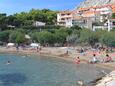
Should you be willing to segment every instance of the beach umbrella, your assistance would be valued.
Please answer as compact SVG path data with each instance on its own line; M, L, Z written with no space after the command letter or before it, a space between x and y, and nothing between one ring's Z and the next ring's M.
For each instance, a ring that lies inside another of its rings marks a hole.
M8 47L12 47L16 44L12 43L8 43L7 45Z
M39 47L39 44L37 43L31 43L30 46L33 47Z

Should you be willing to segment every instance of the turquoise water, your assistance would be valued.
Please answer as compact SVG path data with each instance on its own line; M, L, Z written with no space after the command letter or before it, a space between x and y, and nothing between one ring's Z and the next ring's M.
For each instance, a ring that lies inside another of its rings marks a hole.
M29 56L31 57L26 57L18 55L9 55L1 54L0 57L0 86L79 86L76 84L78 80L82 80L83 81L86 83L88 83L100 75L100 71L103 70L95 67L96 66L83 64L79 65L79 66L70 62L66 62L66 61L54 58L38 57L37 58L35 57ZM6 63L8 60L11 61L11 64L6 64Z

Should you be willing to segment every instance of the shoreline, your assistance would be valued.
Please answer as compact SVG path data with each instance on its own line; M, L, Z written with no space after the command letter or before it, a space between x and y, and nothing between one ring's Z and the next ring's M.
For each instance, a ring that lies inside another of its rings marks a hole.
M19 50L17 53L16 49L10 49L4 48L0 48L0 54L14 54L18 55L33 56L37 56L35 57L39 56L53 58L61 59L65 61L72 62L74 65L75 63L75 59L70 57L72 56L71 55L69 56L60 56L63 54L57 55L59 54L53 54L50 52L46 50L47 51L43 50L39 52L38 52L34 50ZM96 67L106 69L110 71L111 72L115 70L115 67L110 66L112 65L107 65L107 63L103 64L104 63L99 63L95 64L92 64ZM104 77L104 79L108 78L109 77L105 77L109 74L105 74L104 76L101 76L97 78L91 82L89 83L94 84L92 83L97 84L101 84L100 80L101 81L104 82L102 81ZM82 59L81 61L83 61L80 63L88 64L86 59ZM94 85L97 86L99 85Z
M13 54L24 55L28 56L32 55L39 56L47 57L56 58L71 62L75 63L75 58L71 58L72 56L71 55L65 56L62 54L58 55L57 53L57 56L54 52L54 54L47 50L45 52L44 50L39 52L38 52L34 50L22 50L16 51L16 49L10 49L4 48L0 48L0 53L3 54ZM113 66L110 65L112 64L108 65L110 63L98 63L96 64L92 64L95 65L97 67L98 67L110 70L112 71L115 70L115 67ZM88 64L88 60L83 58L81 59L81 63Z

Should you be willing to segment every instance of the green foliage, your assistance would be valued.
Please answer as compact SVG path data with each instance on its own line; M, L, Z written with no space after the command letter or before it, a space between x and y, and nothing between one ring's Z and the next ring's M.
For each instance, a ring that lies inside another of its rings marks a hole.
M88 29L85 29L78 26L74 26L70 28L68 28L54 25L56 24L57 13L58 12L47 9L43 9L41 10L37 9L33 9L28 12L23 12L12 15L7 16L6 14L0 14L0 31L1 29L0 36L0 41L5 42L10 42L8 41L21 44L19 43L24 43L26 41L25 38L25 34L29 34L31 36L31 40L35 42L38 42L42 44L50 44L52 45L56 43L63 44L67 42L72 44L81 43L87 43L89 45L94 46L96 42L97 43L99 42L106 45L107 46L111 46L115 40L115 32L114 28L111 32L107 32L106 30L98 30L94 32ZM33 26L33 23L36 21L46 22L46 26L37 27ZM8 25L15 26L15 28L8 28ZM115 13L113 13L112 16L112 18L115 18ZM100 23L96 23L96 22L92 24L102 24ZM7 29L12 29L8 31Z
M115 41L113 41L108 45L111 47L115 47Z
M43 32L36 32L31 34L32 38L35 42L38 42L42 44L52 44L56 41L54 41L54 36L51 32L45 31L41 31Z
M25 34L21 32L17 31L12 31L10 35L9 36L9 41L14 43L18 43L18 44L26 42L25 41Z
M0 41L4 42L8 42L9 38L9 35L11 31L4 31L0 32Z
M65 29L58 29L60 30L56 30L55 33L55 37L56 41L55 39L56 43L62 43L62 44L66 42L66 38L69 34L68 33Z
M98 43L98 37L95 33L95 32L92 31L87 29L85 29L81 31L80 36L80 41L86 43L91 44L89 45L94 46L97 41Z
M112 16L112 18L115 18L115 13L113 13Z
M69 34L71 31L64 29L55 29L57 30L48 31L34 32L30 33L31 36L33 41L38 42L42 44L52 44L52 45L56 43L61 43L59 44L63 43L62 44L66 42L66 38Z
M56 21L57 16L56 18L57 14L56 15L57 12L49 10L50 9L45 9L41 10L37 9L33 9L29 11L29 13L22 12L17 14L15 14L15 17L22 22L22 25L32 25L30 24L34 22L32 21L39 21L44 22L49 25L53 25L52 24L54 25Z
M103 34L100 39L100 41L101 43L106 45L107 46L112 46L110 45L114 40L115 42L115 32L107 32L103 33Z
M67 43L71 44L75 44L74 45L78 43L79 41L79 39L78 34L72 34L68 36L67 37L66 39Z
M74 26L72 26L71 29L82 30L82 28L76 25Z
M39 33L37 37L38 41L42 44L48 44L46 43L50 44L53 44L54 40L54 38L53 34L47 31L42 31L44 32L39 32Z
M0 14L0 30L2 30L6 28L7 27L6 20L6 14Z
M6 30L8 27L8 25L15 26L16 28L19 27L17 28L22 27L20 28L25 27L27 28L30 29L32 28L28 28L29 27L31 27L35 21L45 22L47 25L55 25L56 23L57 16L57 12L55 11L54 11L47 9L40 10L38 9L33 9L28 12L25 12L17 13L13 15L6 16L6 14L0 14L0 29L2 30ZM26 27L27 25L28 27Z

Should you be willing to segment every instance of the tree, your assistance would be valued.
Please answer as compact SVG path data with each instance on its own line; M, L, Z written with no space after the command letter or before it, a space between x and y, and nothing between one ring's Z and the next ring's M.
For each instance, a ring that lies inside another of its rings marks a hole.
M55 39L54 36L51 32L45 31L41 31L43 32L35 32L31 34L32 38L32 40L33 40L42 44L54 44L55 40L54 42Z
M60 30L56 30L54 34L55 36L56 41L55 39L56 43L60 43L64 44L66 42L66 38L69 34L67 30L65 29L58 29Z
M93 47L95 44L96 43L98 42L98 37L95 33L95 32L92 31L87 29L85 29L81 31L80 35L80 39L81 43L87 43Z
M11 31L5 30L7 31L4 31L0 32L0 41L2 42L6 42L7 43L9 39L9 35Z
M106 45L107 46L111 46L111 44L114 40L115 42L115 32L106 32L105 34L104 32L100 39L100 41L101 43Z
M72 34L68 36L67 37L66 39L67 43L74 45L78 43L79 41L79 39L78 34Z
M25 41L25 34L17 31L12 31L9 37L9 41L14 43L18 43L18 44L26 42Z
M6 14L0 14L0 30L2 30L6 29L7 26L6 21L6 17L7 19Z
M7 17L6 20L7 25L9 25L16 26L16 27L20 26L20 21L18 21L16 17L12 15L11 15Z
M48 9L38 10L40 9L34 9L30 10L29 14L34 21L39 21L44 22L48 25L54 25L56 21L57 17L57 12L56 11L52 11Z

